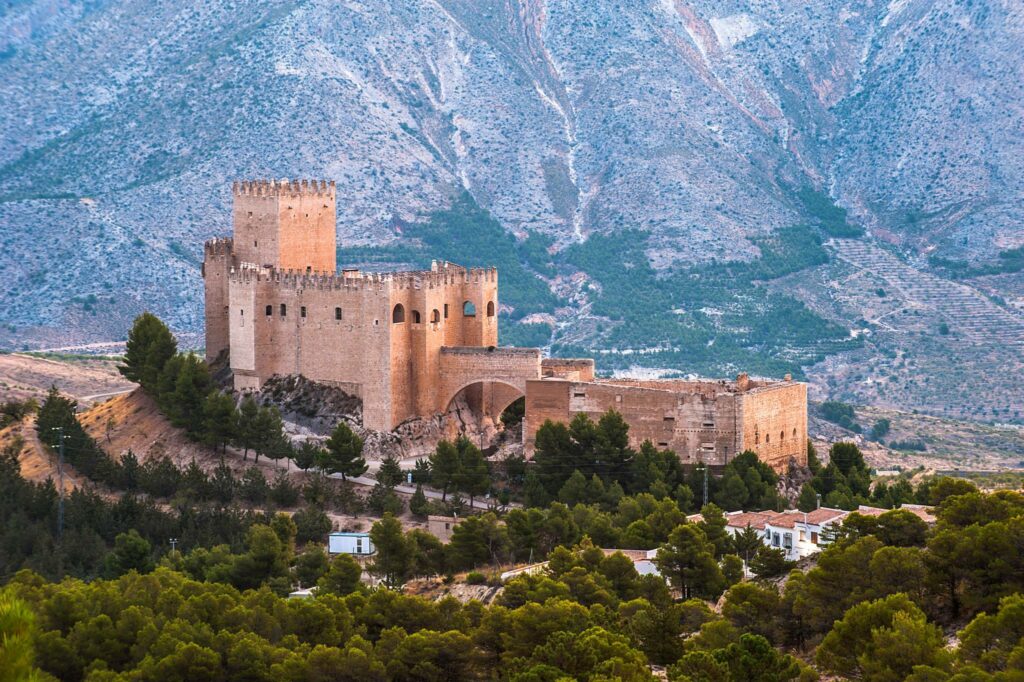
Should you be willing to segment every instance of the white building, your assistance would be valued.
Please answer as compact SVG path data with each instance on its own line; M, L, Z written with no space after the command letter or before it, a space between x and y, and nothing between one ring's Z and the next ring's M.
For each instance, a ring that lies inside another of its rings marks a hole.
M822 507L809 512L802 512L798 510L791 510L775 514L772 518L766 521L763 535L765 544L785 552L787 560L795 561L819 552L828 542L826 537L829 528L841 522L850 513L843 510Z
M364 556L373 554L375 549L368 533L364 532L334 532L329 535L328 550L330 555L341 554L348 554L356 556Z

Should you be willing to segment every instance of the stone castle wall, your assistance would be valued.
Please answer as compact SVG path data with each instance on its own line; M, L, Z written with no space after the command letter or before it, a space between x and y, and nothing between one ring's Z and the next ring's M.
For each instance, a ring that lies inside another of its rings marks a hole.
M630 426L630 444L635 447L649 439L657 448L674 450L684 464L704 463L721 467L743 450L751 449L778 471L784 471L791 457L806 464L806 385L794 382L760 383L762 387L743 391L733 382L613 381L582 382L560 379L542 379L527 382L524 434L527 453L532 453L536 431L546 420L567 423L578 413L586 414L595 421L611 408L619 412ZM754 440L753 432L765 433L769 429L787 434L785 439Z
M759 457L778 471L785 471L791 459L801 466L806 466L808 433L807 416L807 384L799 382L784 381L758 387L741 394L741 418L742 450L753 450Z

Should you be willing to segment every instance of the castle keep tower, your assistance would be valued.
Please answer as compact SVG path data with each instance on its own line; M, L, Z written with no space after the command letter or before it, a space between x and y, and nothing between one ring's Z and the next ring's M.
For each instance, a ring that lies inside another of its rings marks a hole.
M263 181L235 182L233 186L233 210L234 252L241 262L266 268L332 273L336 272L336 193L334 181Z

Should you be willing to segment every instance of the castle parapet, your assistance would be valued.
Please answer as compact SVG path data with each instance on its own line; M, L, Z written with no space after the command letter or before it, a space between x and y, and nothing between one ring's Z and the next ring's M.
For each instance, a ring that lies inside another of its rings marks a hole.
M233 252L233 238L214 238L204 242L204 254L207 256L231 256Z
M336 191L335 181L298 179L292 180L286 180L261 179L257 180L235 181L232 186L233 194L237 196L295 196L302 195L335 197Z

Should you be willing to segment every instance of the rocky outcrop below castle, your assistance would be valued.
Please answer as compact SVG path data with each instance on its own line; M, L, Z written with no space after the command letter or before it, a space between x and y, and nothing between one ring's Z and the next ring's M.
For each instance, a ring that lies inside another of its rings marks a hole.
M489 418L479 420L465 400L456 397L447 413L404 421L391 431L380 431L364 428L362 420L362 400L338 388L314 381L300 375L289 376L274 376L266 382L256 397L261 404L275 406L280 410L287 434L295 441L311 438L318 440L326 439L337 424L342 421L350 425L364 440L364 457L369 460L380 460L390 455L400 459L405 459L429 455L441 439L452 439L463 433L486 448L506 445L505 432Z

